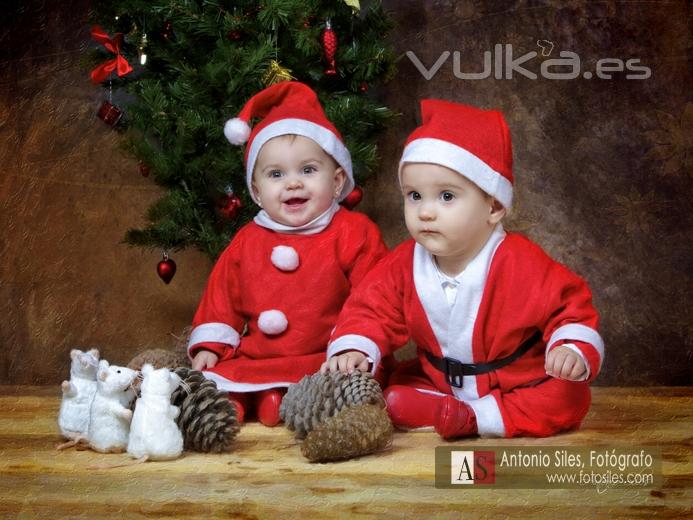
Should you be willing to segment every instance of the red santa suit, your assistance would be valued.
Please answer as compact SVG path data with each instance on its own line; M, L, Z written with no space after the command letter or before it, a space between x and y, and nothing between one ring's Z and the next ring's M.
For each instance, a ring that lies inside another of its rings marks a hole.
M442 279L432 255L413 240L406 241L395 249L374 268L344 306L328 349L328 358L346 350L360 350L374 360L374 370L381 359L406 343L411 336L417 347L417 359L402 365L390 379L390 384L406 384L424 392L452 395L468 404L476 415L478 433L482 436L545 436L578 426L589 408L590 394L587 383L597 377L604 354L604 344L597 330L599 317L592 305L590 289L582 279L544 253L541 248L519 234L507 234L499 223L484 247L455 280ZM491 362L508 356L537 331L541 331L542 340L514 362L493 372L463 377L461 389L448 384L444 373L433 367L424 353L453 358L465 364ZM546 353L560 344L567 344L582 357L588 367L581 382L572 382L547 376L544 366ZM455 296L449 302L445 283L458 283Z
M188 351L191 358L201 349L211 350L219 356L218 364L203 373L222 390L234 392L253 392L276 387L285 387L318 370L324 359L326 346L340 310L351 290L387 251L377 226L363 214L341 208L326 216L332 219L320 232L308 234L280 232L251 222L239 230L214 267L194 318Z

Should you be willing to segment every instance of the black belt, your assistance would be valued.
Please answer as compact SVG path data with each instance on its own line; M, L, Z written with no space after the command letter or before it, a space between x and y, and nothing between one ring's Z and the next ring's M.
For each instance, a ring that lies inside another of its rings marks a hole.
M445 374L447 382L452 386L462 389L463 383L462 376L469 375L476 375L490 372L505 366L520 357L542 339L542 333L538 330L529 338L522 343L513 353L508 356L488 363L468 364L462 363L455 359L446 357L442 358L437 357L427 351L425 353L428 360L434 367Z

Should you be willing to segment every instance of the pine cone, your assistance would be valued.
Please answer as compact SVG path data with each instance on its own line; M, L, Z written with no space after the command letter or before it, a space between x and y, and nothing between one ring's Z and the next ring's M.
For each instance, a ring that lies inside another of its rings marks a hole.
M335 415L345 407L354 405L367 404L379 405L384 408L385 404L380 386L370 373L362 372L357 370L350 374L339 372L324 374L317 373L310 376L303 377L299 383L290 386L282 401L280 408L280 416L290 430L295 431L298 438L303 438L321 422Z
M153 365L155 369L164 368L164 367L173 369L179 366L179 356L174 352L162 349L148 349L138 354L128 363L127 367L131 369L139 371L145 363L149 363Z
M191 325L184 328L179 336L170 333L174 340L173 351L177 357L178 361L177 362L176 367L191 367L191 363L187 353L187 348L192 329Z
M386 410L378 405L367 404L347 407L334 416L317 425L306 437L301 446L301 452L310 462L325 462L351 458L369 454L385 449L391 445L393 434L393 427Z
M202 372L179 366L174 372L181 377L184 383L172 394L172 404L181 407L177 422L183 434L185 450L202 452L222 452L230 450L232 442L240 429L235 406L228 398L228 394L217 389L216 383L205 378Z

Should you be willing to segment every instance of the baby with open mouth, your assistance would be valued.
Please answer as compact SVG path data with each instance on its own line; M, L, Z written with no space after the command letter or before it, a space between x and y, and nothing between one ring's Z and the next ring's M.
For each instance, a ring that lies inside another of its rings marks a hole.
M239 230L214 267L194 319L188 350L194 369L200 370L235 402L241 422L253 412L264 425L273 426L279 422L279 407L287 386L317 371L325 358L328 339L342 305L351 291L387 251L376 225L363 214L343 209L339 204L354 188L351 158L340 134L325 115L315 93L307 86L298 82L282 82L264 89L248 101L237 117L226 122L225 133L231 144L245 144L246 179L250 195L261 209L254 220ZM261 118L251 131L249 121Z

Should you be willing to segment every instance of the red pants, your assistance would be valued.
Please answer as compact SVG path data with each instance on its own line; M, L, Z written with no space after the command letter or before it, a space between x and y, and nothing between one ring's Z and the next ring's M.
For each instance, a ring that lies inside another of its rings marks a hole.
M546 379L533 386L517 387L509 392L502 393L499 388L492 389L491 393L498 404L505 428L505 437L547 437L563 431L577 429L588 412L591 401L591 393L587 383L568 381L548 376ZM418 359L412 359L399 364L389 378L388 385L403 385L439 393L444 393L434 385L422 370Z

